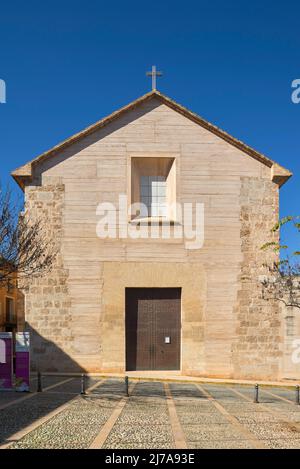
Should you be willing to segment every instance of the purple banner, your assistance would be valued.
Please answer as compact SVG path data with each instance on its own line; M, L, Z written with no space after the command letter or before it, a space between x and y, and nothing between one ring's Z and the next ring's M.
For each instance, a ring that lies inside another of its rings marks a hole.
M30 388L30 345L29 332L25 332L21 333L16 333L16 368L15 372L16 376L16 391L23 392L28 392Z
M0 332L0 390L11 390L13 386L13 348L12 333L4 332Z

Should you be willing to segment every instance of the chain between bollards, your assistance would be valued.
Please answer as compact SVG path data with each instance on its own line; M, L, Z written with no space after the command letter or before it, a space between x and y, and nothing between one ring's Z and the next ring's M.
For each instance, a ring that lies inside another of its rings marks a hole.
M81 393L79 394L83 395L86 395L86 379L85 374L82 374L81 377Z
M300 389L299 385L296 385L296 394L295 398L296 396L295 403L298 405L300 405Z
M256 384L254 390L254 403L259 403L259 386L260 385Z
M37 392L42 392L42 376L40 372L41 371L38 371L37 376Z
M129 396L129 381L128 376L125 376L125 394L128 398Z

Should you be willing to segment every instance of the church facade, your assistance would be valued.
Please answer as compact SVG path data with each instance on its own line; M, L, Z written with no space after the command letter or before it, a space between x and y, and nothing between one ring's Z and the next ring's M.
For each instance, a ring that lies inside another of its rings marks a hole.
M289 171L160 93L154 90L53 148L15 171L12 175L25 192L26 213L31 217L42 217L47 227L47 234L54 240L58 254L52 272L34 281L24 290L27 328L32 331L32 353L33 367L44 372L121 372L139 370L174 370L185 375L230 378L281 379L282 363L284 327L278 304L263 301L259 279L268 255L259 248L270 239L271 229L278 220L279 190L291 175Z

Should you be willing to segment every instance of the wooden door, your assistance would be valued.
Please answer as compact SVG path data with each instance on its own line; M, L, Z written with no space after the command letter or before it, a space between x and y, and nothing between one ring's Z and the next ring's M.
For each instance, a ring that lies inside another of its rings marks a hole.
M181 288L126 288L126 370L180 370L180 347L181 325Z

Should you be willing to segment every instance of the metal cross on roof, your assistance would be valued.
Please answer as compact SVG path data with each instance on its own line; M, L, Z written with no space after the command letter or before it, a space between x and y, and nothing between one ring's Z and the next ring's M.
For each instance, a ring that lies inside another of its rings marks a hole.
M152 77L152 90L156 90L156 77L162 76L162 72L156 70L156 66L154 65L153 64L151 72L146 72L146 75Z

